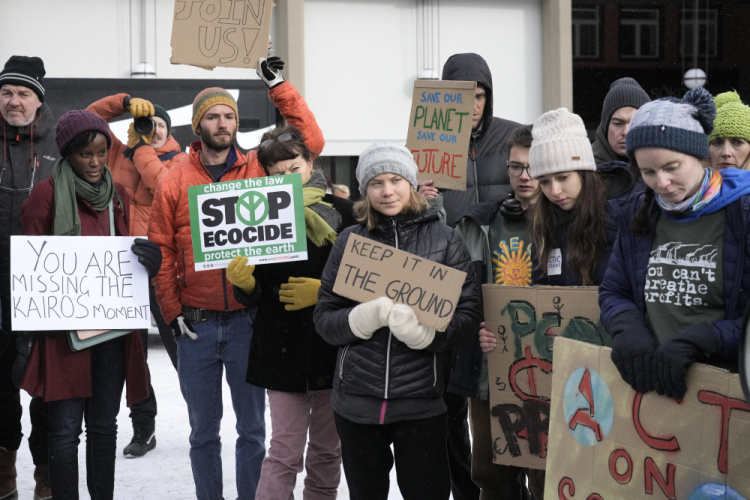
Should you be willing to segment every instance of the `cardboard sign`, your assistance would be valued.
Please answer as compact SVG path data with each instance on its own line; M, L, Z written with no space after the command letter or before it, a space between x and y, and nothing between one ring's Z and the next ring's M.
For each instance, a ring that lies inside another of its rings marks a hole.
M472 127L472 119L475 97L476 82L450 81L429 81L417 80L414 84L414 90L406 146L412 153L418 166L418 182L433 180L436 187L465 191L468 154Z
M488 356L489 386L494 463L544 469L546 460L553 360L553 341L558 336L580 340L598 345L610 345L612 340L599 321L598 287L554 287L546 286L524 287L493 285L483 285L484 308L486 329L495 333L498 345Z
M361 302L366 302L382 297L388 297L395 303L403 303L413 308L420 323L433 328L438 331L445 331L454 313L466 277L466 273L378 242L350 233L337 275L333 291L342 296Z
M13 331L43 331L147 328L151 326L147 272L130 249L135 237L63 236L11 236L11 314Z
M264 264L282 261L307 260L307 246L301 174L285 175L237 180L188 187L189 207L195 267L195 271L226 268L233 258L240 256L249 257L249 264Z
M192 65L211 70L217 66L244 68L257 68L258 59L266 56L268 51L272 11L274 4L273 0L176 0L175 5L171 40L172 52L171 63Z
M690 500L711 499L742 500L750 496L750 408L743 398L738 376L708 365L694 364L689 370L686 381L688 390L683 400L679 402L652 392L644 395L634 391L622 379L611 359L611 349L559 338L554 341L555 369L552 384L552 406L549 425L550 437L544 498L618 499L623 498L683 499Z

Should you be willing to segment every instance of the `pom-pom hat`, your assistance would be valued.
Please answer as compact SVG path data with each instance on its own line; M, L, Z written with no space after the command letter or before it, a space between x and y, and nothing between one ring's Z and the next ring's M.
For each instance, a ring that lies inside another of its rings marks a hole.
M716 107L716 117L714 121L714 129L708 139L709 143L716 139L733 137L742 138L750 143L750 107L742 103L739 95L735 92L726 92L716 96L714 100Z
M544 113L533 123L532 133L533 140L529 153L530 176L537 180L540 176L571 171L585 170L596 171L596 165L591 144L588 139L585 126L580 116L572 113L565 108L561 108Z
M626 152L628 157L633 158L635 150L648 147L662 148L690 155L700 159L708 158L708 137L713 130L713 123L716 116L716 107L710 92L701 87L688 91L682 99L670 97L657 100L643 105L632 118L629 131L626 137Z

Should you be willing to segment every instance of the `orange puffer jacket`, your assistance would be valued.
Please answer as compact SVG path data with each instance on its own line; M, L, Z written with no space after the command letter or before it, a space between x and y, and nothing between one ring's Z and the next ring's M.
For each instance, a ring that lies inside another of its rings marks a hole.
M195 272L188 199L188 187L198 185L213 183L211 175L201 161L201 141L192 142L190 154L164 176L154 196L148 234L149 239L160 245L163 257L161 269L153 280L156 290L158 303L165 321L170 324L182 311L183 306L219 311L234 311L244 307L234 298L233 286L226 278L225 269ZM309 149L317 156L321 153L324 145L324 138L314 116L301 96L288 81L269 91L270 96L287 122L302 131ZM264 171L257 159L257 151L251 150L246 157L233 146L227 159L227 169L216 182L265 176Z
M180 152L180 146L171 135L165 144L157 150L148 145L141 146L133 152L112 134L112 146L108 153L107 163L115 181L121 183L126 189L131 199L130 212L130 235L135 236L146 236L148 229L148 224L155 191L162 177L178 162L187 157L186 153ZM87 108L108 121L119 117L128 111L123 105L124 100L129 94L119 94L96 101ZM173 152L179 152L165 160L159 158Z

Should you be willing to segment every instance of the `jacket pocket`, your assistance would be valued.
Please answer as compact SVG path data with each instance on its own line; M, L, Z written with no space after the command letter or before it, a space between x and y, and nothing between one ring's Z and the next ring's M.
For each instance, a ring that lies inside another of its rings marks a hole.
M346 345L342 351L342 352L339 364L339 379L342 380L343 378L343 371L345 358L347 353L350 346L351 345Z

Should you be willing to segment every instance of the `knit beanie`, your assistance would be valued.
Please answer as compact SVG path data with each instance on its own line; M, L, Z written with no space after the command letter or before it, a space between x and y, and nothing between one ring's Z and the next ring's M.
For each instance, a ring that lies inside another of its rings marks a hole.
M638 109L645 104L651 101L650 97L634 79L629 77L625 77L617 80L611 84L610 89L604 100L602 111L600 127L605 134L605 137L608 132L608 126L612 116L618 109L625 107L631 107Z
M668 97L647 103L638 110L631 120L629 131L626 137L626 153L631 160L636 149L649 147L663 148L690 155L700 159L709 157L708 136L713 130L713 123L716 116L716 106L710 93L701 86L687 92L683 99Z
M583 122L579 115L571 113L565 107L543 113L533 125L532 132L533 141L529 153L530 174L533 180L545 175L571 171L578 171L585 170L596 171L596 163L594 159L593 151Z
M405 147L387 143L375 143L361 153L356 170L360 193L365 196L367 185L372 178L385 173L397 174L407 180L416 190L418 189L417 176L418 169L411 152Z
M735 92L726 92L716 96L714 100L716 107L716 117L714 121L714 129L708 139L709 143L718 138L724 138L735 137L744 139L750 143L750 107L742 103L739 95Z
M224 105L228 106L234 110L237 124L239 124L238 110L236 101L229 92L221 88L216 87L214 88L208 88L200 92L196 97L193 104L192 128L194 133L207 110L216 105Z
M62 115L59 120L56 127L56 142L58 150L62 156L68 156L67 147L80 133L87 131L95 131L104 135L106 139L108 149L111 149L112 141L109 126L105 120L93 112L86 110L71 110Z
M46 74L43 61L38 57L16 56L11 56L0 73L0 86L8 84L22 86L28 88L38 95L40 102L44 102L44 98L45 92L43 78Z
M171 120L170 116L164 108L157 104L153 104L155 112L154 116L160 118L165 121L167 128L167 134L169 135L171 132Z

